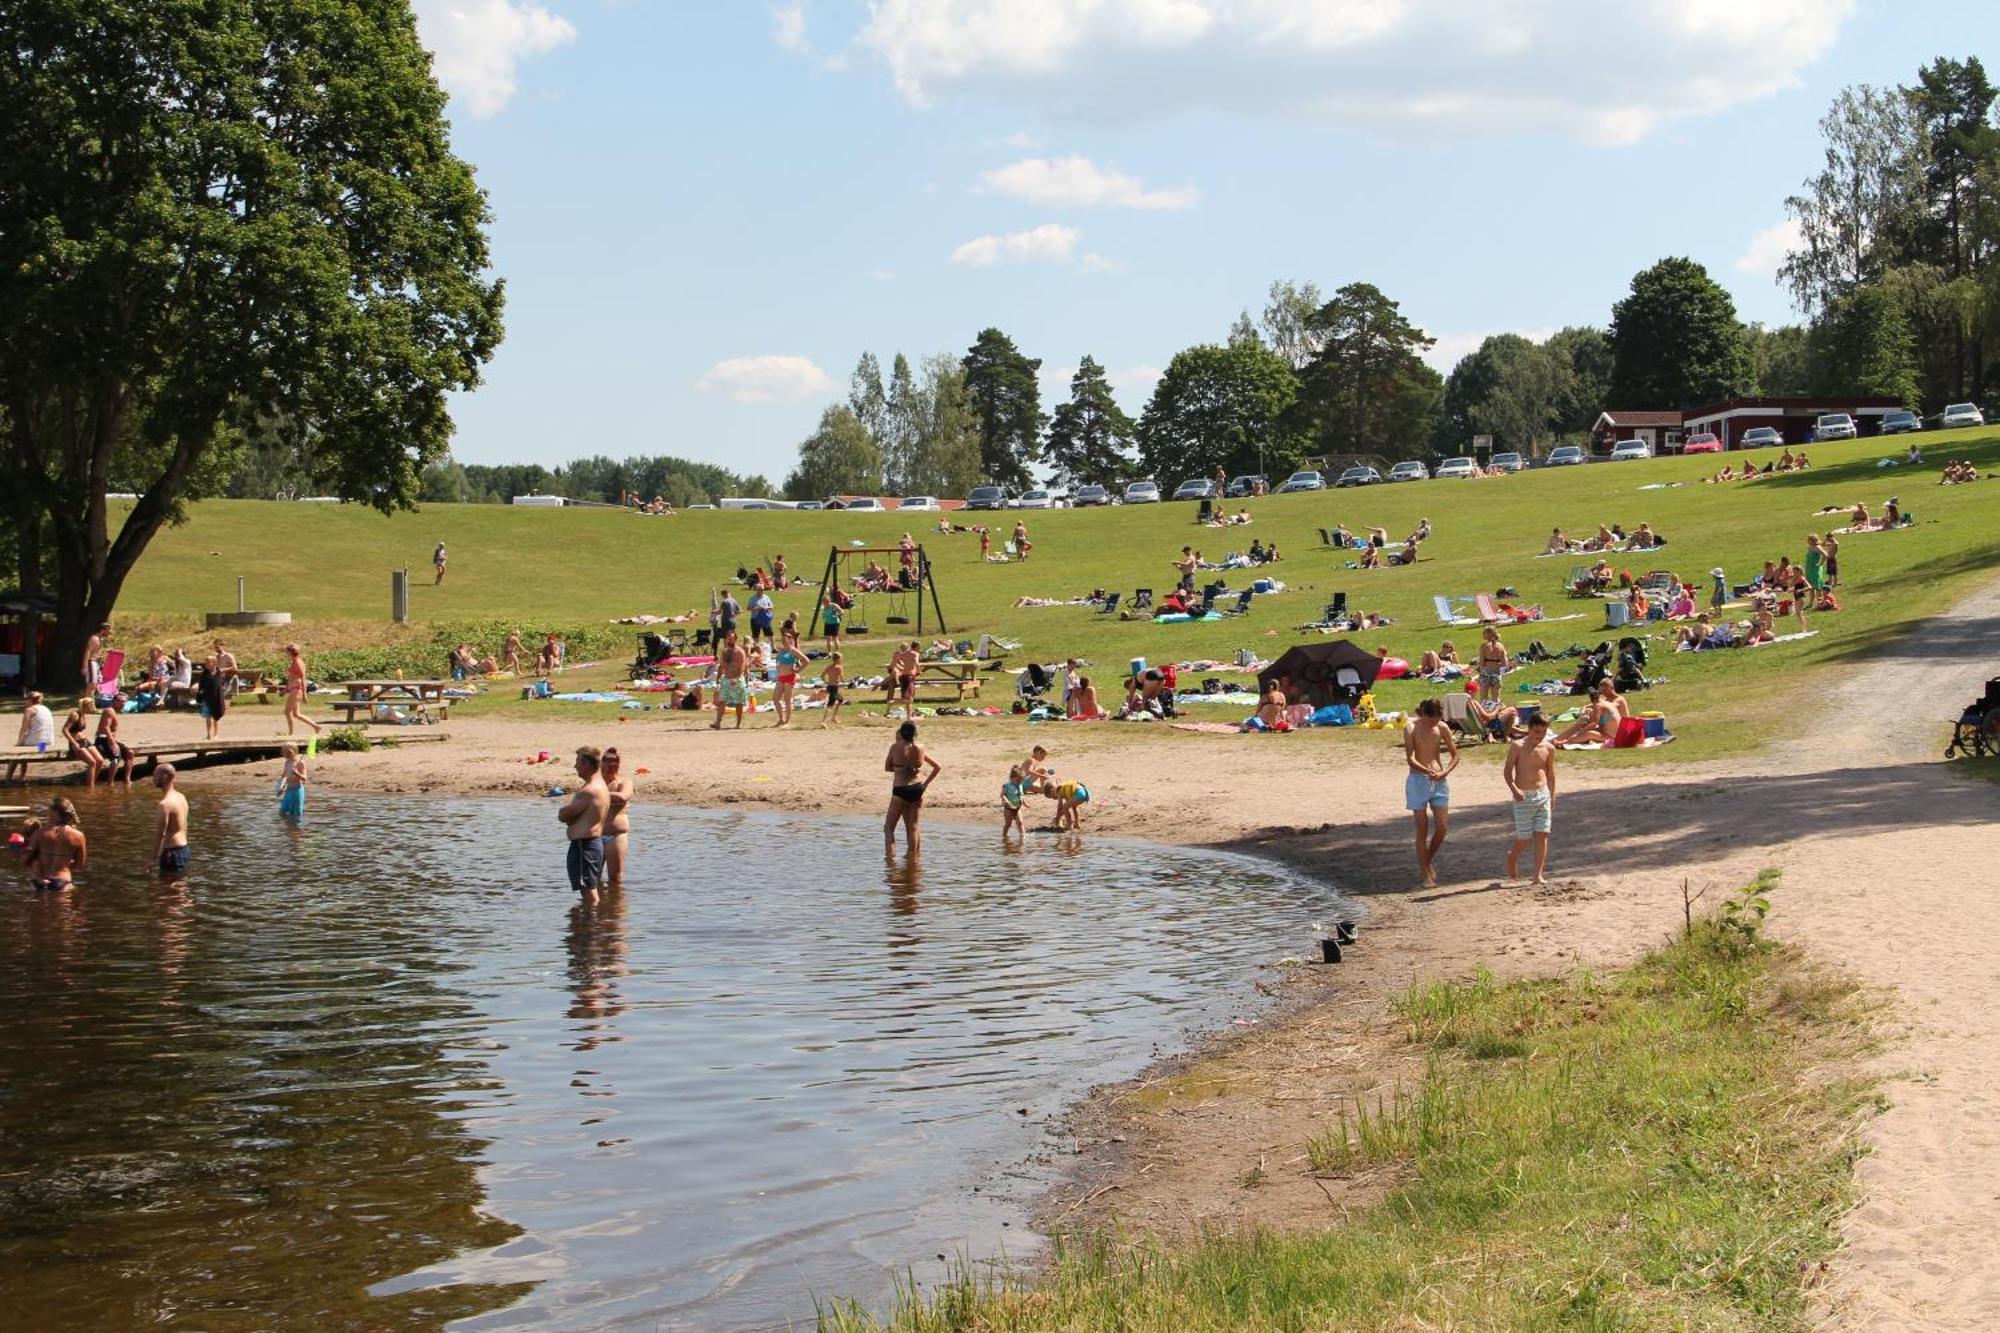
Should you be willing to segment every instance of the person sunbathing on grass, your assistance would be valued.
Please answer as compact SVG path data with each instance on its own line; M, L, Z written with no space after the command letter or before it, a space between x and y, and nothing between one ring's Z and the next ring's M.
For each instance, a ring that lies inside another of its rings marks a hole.
M1709 613L1701 612L1693 622L1679 627L1676 632L1676 650L1694 650L1703 646L1711 635L1713 629Z
M1747 647L1774 641L1775 637L1773 617L1769 610L1759 610L1754 616L1751 628L1743 641Z
M1363 569L1375 569L1381 567L1381 561L1380 548L1371 544L1361 546L1356 568Z
M1552 529L1551 535L1545 547L1544 554L1549 555L1559 555L1568 553L1570 549L1570 544L1559 527Z
M1618 692L1613 678L1606 676L1599 684L1597 692L1581 716L1556 738L1556 745L1610 744L1617 734L1620 725L1629 714L1629 705Z

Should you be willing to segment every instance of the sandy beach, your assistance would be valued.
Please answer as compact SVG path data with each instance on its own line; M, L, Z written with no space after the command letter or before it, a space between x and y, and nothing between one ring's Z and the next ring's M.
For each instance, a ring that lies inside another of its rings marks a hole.
M1043 1218L1064 1226L1110 1218L1155 1231L1247 1222L1324 1226L1377 1185L1363 1178L1333 1190L1305 1174L1301 1145L1343 1097L1420 1073L1388 1017L1387 1000L1415 977L1462 975L1482 966L1506 976L1626 963L1679 925L1683 882L1713 899L1770 866L1783 870L1771 927L1823 963L1846 969L1887 998L1879 1065L1889 1109L1865 1128L1864 1201L1846 1220L1846 1244L1819 1293L1830 1326L1966 1329L2000 1326L2000 1258L1990 1241L2000 1179L2000 925L1965 895L1993 882L1990 827L2000 811L2000 789L1940 763L1946 716L1977 691L2000 657L2000 583L1852 667L1841 686L1815 701L1772 679L1769 706L1797 719L1792 738L1752 758L1716 764L1604 769L1572 759L1564 765L1549 886L1502 884L1497 878L1511 834L1496 745L1473 750L1453 781L1452 829L1436 889L1418 889L1394 733L1360 752L1281 736L1227 736L1135 726L1026 727L1008 720L940 726L927 739L947 768L928 804L932 819L997 823L997 789L1009 765L1040 740L1064 775L1084 778L1094 794L1085 830L1256 853L1327 878L1369 906L1362 943L1341 968L1293 968L1269 987L1286 1001L1270 1018L1130 1087L1107 1089L1075 1118L1076 1169ZM650 713L628 723L567 723L553 710L547 721L453 719L450 744L323 756L315 780L326 788L396 794L481 793L534 796L571 779L564 759L577 743L618 744L646 802L869 814L881 811L888 728L877 722L776 731L761 714L739 733ZM274 764L190 772L188 792L267 786ZM138 742L200 725L184 715L133 717L127 735ZM259 734L276 725L275 709L233 714L227 735ZM638 837L672 837L670 814L640 818ZM523 764L544 749L559 762Z

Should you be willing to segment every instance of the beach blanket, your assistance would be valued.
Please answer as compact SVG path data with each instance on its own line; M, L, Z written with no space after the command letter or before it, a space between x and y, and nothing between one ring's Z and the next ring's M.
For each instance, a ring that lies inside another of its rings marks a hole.
M1560 744L1557 748L1569 751L1591 751L1609 749L1639 749L1654 748L1672 743L1676 738L1670 733L1659 737L1649 737L1632 746L1618 747L1608 746L1602 742L1576 742Z
M1186 613L1170 613L1152 617L1155 623L1185 623L1193 621L1219 621L1226 618L1221 614L1216 612L1211 612L1204 616L1197 616Z
M557 701L568 702L623 702L633 698L630 694L618 691L585 691L553 694L547 697Z

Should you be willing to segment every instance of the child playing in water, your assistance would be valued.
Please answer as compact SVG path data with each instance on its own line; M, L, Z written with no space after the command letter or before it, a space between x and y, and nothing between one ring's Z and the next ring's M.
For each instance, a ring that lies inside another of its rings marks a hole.
M1084 784L1075 780L1067 780L1052 784L1051 791L1057 801L1054 823L1055 829L1079 829L1079 814L1081 805L1090 801L1090 792Z
M283 747L284 770L279 783L279 813L284 817L302 819L305 807L305 791L308 780L308 766L295 745L288 744Z
M1017 764L1010 768L1008 780L1001 788L1001 795L1003 815L1003 838L1010 830L1024 832L1021 813L1027 791L1027 787L1022 767Z

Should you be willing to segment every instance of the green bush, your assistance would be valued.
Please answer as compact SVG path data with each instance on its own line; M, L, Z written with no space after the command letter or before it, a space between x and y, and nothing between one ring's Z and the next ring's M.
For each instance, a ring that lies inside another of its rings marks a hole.
M476 655L499 657L509 630L520 629L523 639L523 663L531 668L544 634L553 631L566 640L568 664L629 660L635 653L636 632L630 628L603 624L562 624L537 627L500 620L445 621L431 626L427 639L392 645L307 652L314 680L322 683L376 677L392 677L400 673L413 679L447 676L449 653L460 643L470 644ZM247 660L243 663L282 676L284 661L276 657L263 660Z
M348 726L330 729L321 740L320 749L326 751L342 751L365 752L371 748L370 738L360 726Z

